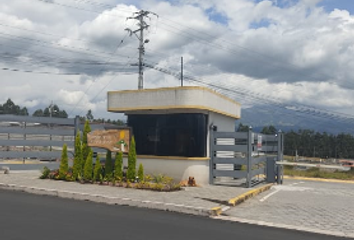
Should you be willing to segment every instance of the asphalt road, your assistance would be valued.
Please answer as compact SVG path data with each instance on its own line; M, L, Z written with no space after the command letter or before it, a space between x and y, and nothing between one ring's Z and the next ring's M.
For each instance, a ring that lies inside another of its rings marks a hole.
M83 239L87 240L108 239L123 239L136 240L143 239L166 240L181 239L185 240L194 239L230 239L265 240L269 239L306 240L316 240L343 239L308 233L250 225L211 219L168 212L119 206L114 206L89 202L72 200L46 196L33 195L21 192L0 190L0 239L15 240L43 239L58 240Z

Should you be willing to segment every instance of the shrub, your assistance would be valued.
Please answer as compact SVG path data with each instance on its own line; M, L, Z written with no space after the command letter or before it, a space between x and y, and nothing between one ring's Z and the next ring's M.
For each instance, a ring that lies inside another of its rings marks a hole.
M50 170L48 167L44 166L43 170L42 171L42 176L41 174L40 179L44 179L48 178L51 171Z
M102 170L99 158L99 155L97 155L96 160L94 171L94 173L93 180L96 181L100 181L100 177L102 174Z
M122 180L123 178L123 169L122 171L123 163L123 153L121 152L117 153L116 152L115 163L115 167L114 176L116 180Z
M86 160L84 170L84 180L88 181L92 180L92 174L93 170L92 167L93 169L92 158L92 153L93 155L91 148L90 150Z
M136 173L136 157L135 140L133 135L129 149L128 158L128 162L127 179L129 179L131 181L135 181Z
M144 180L147 182L152 182L152 178L153 179L151 175L148 174L144 176Z
M67 149L67 145L65 144L64 143L63 147L61 159L59 171L59 179L63 179L64 180L68 171L68 160Z
M168 184L172 182L173 180L172 178L162 174L157 174L159 175L154 175L151 177L151 181L155 183L161 183Z
M109 179L112 178L113 172L112 156L111 151L107 150L105 164L105 177Z
M158 191L162 191L163 190L165 186L161 183L155 183L152 188L154 190Z
M55 169L55 170L50 171L49 176L48 174L49 179L58 179L59 177L59 169Z
M108 183L111 182L113 178L112 179L112 175L108 175L110 176L105 176L103 179L103 181Z
M65 177L65 180L68 181L74 181L75 179L73 177L73 173L72 172L68 172Z
M138 173L138 178L140 182L143 182L144 180L144 171L142 163L139 164Z
M79 174L81 174L82 170L83 163L82 148L81 140L80 136L80 132L78 132L75 139L75 151L74 155L73 172L73 179L76 180L78 179Z

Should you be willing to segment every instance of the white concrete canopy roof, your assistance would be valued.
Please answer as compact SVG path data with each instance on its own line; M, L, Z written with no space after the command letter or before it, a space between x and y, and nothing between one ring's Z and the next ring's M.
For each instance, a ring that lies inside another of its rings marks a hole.
M241 115L241 105L233 100L208 88L193 86L188 86L184 87L161 88L151 89L135 90L113 91L107 92L107 110L110 112L116 112L128 114L138 113L142 114L147 113L152 114L161 112L188 113L192 112L196 113L213 112L234 118L239 119Z

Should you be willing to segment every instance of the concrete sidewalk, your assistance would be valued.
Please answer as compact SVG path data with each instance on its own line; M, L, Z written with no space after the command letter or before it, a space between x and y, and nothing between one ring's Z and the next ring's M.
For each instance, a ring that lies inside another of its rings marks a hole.
M10 171L10 174L0 174L0 188L21 191L43 195L49 195L80 200L85 200L110 204L124 205L157 209L169 211L173 211L190 214L207 216L218 215L227 210L233 205L238 204L250 197L270 188L269 184L261 184L254 188L247 188L226 186L210 185L199 187L187 187L180 191L174 192L158 192L146 190L142 190L91 184L82 184L74 182L70 182L39 179L40 171Z

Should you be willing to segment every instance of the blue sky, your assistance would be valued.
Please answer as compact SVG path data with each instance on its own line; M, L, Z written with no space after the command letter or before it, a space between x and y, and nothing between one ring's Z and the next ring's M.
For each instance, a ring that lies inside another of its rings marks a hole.
M332 11L336 8L343 10L343 9L348 10L352 15L354 12L354 1L352 0L323 0L317 5L323 7L327 12L331 12ZM286 7L295 3L299 1L297 0L276 0L273 2L277 2L277 6L282 7ZM253 0L256 2L260 2L264 0L262 0Z
M335 9L336 8L343 10L345 9L346 10L350 12L352 16L354 13L354 1L350 0L323 0L320 4L319 2L319 6L323 6L326 11L329 12Z
M217 22L224 25L227 25L228 21L228 20L227 16L226 16L221 13L215 11L215 9L211 8L210 8L205 11L206 12L208 16L211 21Z

